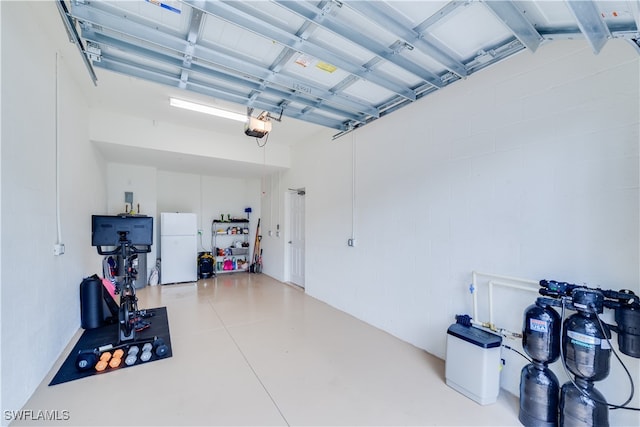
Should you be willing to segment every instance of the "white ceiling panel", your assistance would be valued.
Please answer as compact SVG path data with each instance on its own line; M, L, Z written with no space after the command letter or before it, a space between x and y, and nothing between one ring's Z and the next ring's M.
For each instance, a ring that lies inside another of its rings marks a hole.
M406 21L406 25L412 28L418 27L421 24L427 19L437 14L437 13L450 2L444 1L395 1L391 4Z
M324 88L329 89L342 81L350 75L343 70L338 68L331 64L318 59L309 55L295 53L285 68L283 74L298 77L313 83Z
M473 3L459 9L458 13L452 15L450 19L443 19L428 29L431 34L444 44L454 51L460 60L471 58L479 51L488 46L492 46L501 41L514 37L507 27L502 23L481 3Z
M346 94L366 101L374 105L379 105L385 102L389 99L395 97L395 94L387 90L375 86L364 80L356 80L354 83L344 90Z
M241 109L265 111L274 116L290 117L336 130L336 137L362 126L523 50L535 51L539 45L559 38L586 39L596 55L611 38L626 39L640 54L638 4L634 1L512 1L500 0L466 1L297 0L221 1L185 0L88 1L58 0L57 5L71 39L77 46L94 83L98 84L96 68L191 91L215 102L232 103Z

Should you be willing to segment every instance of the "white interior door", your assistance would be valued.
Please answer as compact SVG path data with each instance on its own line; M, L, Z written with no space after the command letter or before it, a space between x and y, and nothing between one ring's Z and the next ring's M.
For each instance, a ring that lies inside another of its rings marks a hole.
M297 191L291 195L290 204L290 222L289 226L290 234L290 240L288 241L289 249L289 274L290 282L304 288L305 284L305 272L304 268L305 264L305 204L304 191Z

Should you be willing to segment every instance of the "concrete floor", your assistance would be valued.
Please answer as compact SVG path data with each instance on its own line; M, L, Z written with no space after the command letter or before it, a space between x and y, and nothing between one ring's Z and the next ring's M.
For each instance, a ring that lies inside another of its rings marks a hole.
M69 419L58 421L14 421L11 425L143 425L152 426L175 425L292 425L355 426L372 425L477 426L518 425L518 402L514 396L502 391L497 402L490 405L480 405L447 386L444 378L445 362L417 348L306 295L304 291L261 274L234 273L192 283L147 287L138 290L139 308L167 307L173 354L171 358L49 387L49 382L81 334L81 329L23 409L67 412Z

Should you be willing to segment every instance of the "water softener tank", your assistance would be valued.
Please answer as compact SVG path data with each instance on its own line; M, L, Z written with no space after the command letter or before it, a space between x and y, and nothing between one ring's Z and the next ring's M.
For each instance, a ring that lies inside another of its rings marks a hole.
M525 351L533 360L544 363L553 363L559 358L560 352L560 332L561 320L559 314L551 307L544 303L544 300L538 299L535 304L531 305L525 310L523 324L523 333L522 344Z
M579 311L565 320L563 328L562 347L566 365L570 372L578 377L591 381L600 381L608 376L610 368L610 357L611 349L608 341L611 337L610 328L596 317L603 311L602 302L603 298L602 293L588 289L577 289L572 294L575 308Z
M80 286L81 327L84 329L91 329L99 327L103 325L104 318L103 305L103 286L99 277L95 275L83 279Z
M603 310L604 295L599 291L585 288L573 290L572 295L573 304L577 312L564 321L562 346L564 359L568 370L576 376L574 381L566 382L561 389L560 408L560 425L567 427L573 426L590 427L608 427L608 405L604 397L594 386L593 382L601 380L608 376L610 367L609 363L611 350L608 339L612 336L608 326L599 320L598 316Z
M535 362L527 365L521 370L520 387L520 407L518 417L520 422L527 427L554 427L558 425L559 392L560 392L559 382L555 374L543 364Z
M520 399L519 420L525 427L552 427L557 426L558 418L559 394L559 381L553 372L547 368L547 364L556 361L560 354L560 333L561 319L557 312L542 299L538 299L535 304L531 305L525 310L523 322L523 334L522 345L526 353L533 359L533 363L527 365L521 370L520 385Z
M594 387L593 383L580 378L576 378L575 382L578 388L571 382L568 382L563 385L561 390L560 409L560 426L567 427L609 427L608 412L605 397Z

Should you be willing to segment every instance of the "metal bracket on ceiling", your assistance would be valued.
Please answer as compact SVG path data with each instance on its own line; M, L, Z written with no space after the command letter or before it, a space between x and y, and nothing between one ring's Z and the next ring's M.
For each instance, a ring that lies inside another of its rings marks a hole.
M267 121L274 120L278 122L281 122L284 109L283 107L280 112L280 115L277 117L272 116L270 112L266 111L264 111L256 118L259 120L263 121Z
M75 24L75 20L71 16L64 1L65 0L58 0L56 3L59 13L67 31L70 42L76 45L80 53L84 63L95 86L97 86L97 77L90 61L89 62L88 54L76 29Z
M86 54L89 60L93 62L101 62L102 58L102 53L101 48L96 43L87 42Z
M335 13L335 7L340 8L342 8L343 4L341 1L335 0L331 0L321 8L321 14L323 15L327 15L333 13L331 12Z

